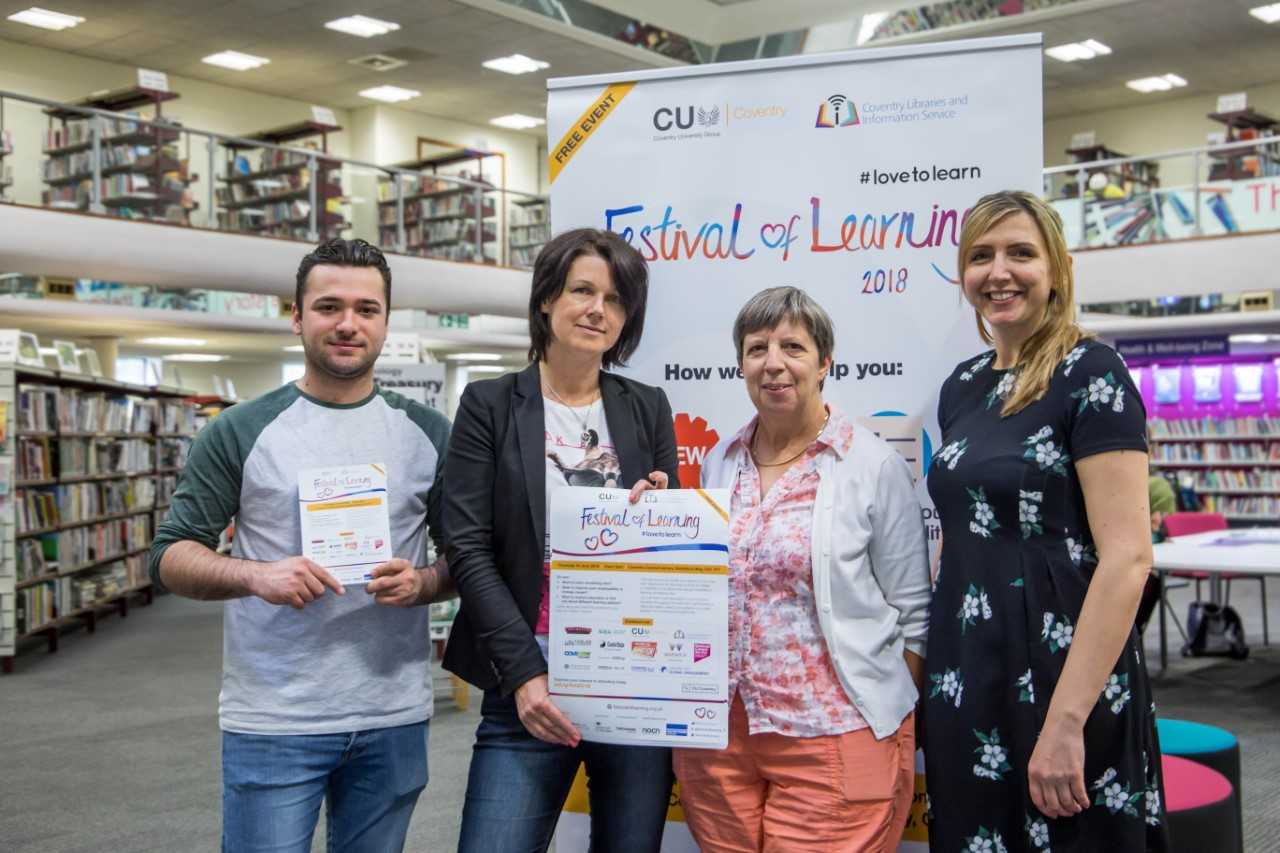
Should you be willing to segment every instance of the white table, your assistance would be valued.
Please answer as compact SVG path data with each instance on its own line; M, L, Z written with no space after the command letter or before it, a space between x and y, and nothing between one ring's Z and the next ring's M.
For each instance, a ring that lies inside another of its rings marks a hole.
M1173 538L1153 546L1153 569L1163 577L1169 571L1190 571L1205 572L1210 575L1210 601L1220 603L1221 574L1280 575L1280 527L1212 531ZM1162 671L1167 665L1165 606L1163 595L1160 604L1161 636L1161 659Z

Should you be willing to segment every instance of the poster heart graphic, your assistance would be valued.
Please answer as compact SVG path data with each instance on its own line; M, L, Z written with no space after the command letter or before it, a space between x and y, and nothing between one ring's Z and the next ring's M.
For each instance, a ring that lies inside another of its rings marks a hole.
M600 536L593 536L586 539L584 543L585 547L590 551L594 551L598 549L600 541Z
M787 227L782 224L766 224L761 227L760 232L761 241L769 248L775 249L782 245L786 238L787 234ZM770 236L777 233L777 239L771 239Z
M601 545L607 547L614 545L619 540L619 535L610 529L604 528L599 535L599 540Z

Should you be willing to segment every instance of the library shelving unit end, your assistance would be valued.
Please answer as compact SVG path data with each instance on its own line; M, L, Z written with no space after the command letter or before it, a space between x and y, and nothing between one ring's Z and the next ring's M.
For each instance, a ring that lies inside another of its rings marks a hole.
M153 595L146 569L146 554L196 430L196 410L185 391L164 386L146 387L56 370L19 366L0 366L0 400L5 410L0 426L0 475L5 479L0 494L0 671L12 672L14 655L29 641L44 640L50 653L57 650L60 634L76 626L94 632L99 616L112 612L126 618L131 599L150 604Z

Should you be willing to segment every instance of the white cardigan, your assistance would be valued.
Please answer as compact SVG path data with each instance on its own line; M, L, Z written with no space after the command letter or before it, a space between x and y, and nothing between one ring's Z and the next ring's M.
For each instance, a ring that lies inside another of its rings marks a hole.
M811 535L813 585L820 627L841 685L878 740L894 733L915 706L919 696L903 658L904 649L924 657L931 595L925 527L908 466L901 456L867 428L855 423L853 444L846 455L829 446L818 459L819 478ZM702 488L734 488L739 469L747 460L747 449L736 435L718 443L702 462Z

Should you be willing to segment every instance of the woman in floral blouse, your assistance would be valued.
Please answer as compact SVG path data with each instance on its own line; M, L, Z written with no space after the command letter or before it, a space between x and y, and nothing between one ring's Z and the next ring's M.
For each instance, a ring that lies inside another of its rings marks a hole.
M1072 270L1057 212L1034 196L1017 191L984 196L971 211L960 235L959 264L964 296L975 308L979 333L994 349L962 362L942 387L938 413L943 446L933 459L927 485L942 519L943 547L930 624L927 698L922 709L931 850L951 852L1167 851L1153 699L1132 624L1151 563L1144 406L1127 369L1113 349L1088 339L1075 323Z
M756 850L894 851L907 821L914 787L914 710L923 661L930 591L922 517L907 463L874 434L822 400L821 389L832 362L834 334L828 314L801 290L783 286L758 293L741 309L733 329L737 356L757 417L710 452L702 467L703 487L731 489L730 574L730 734L726 751L676 750L673 759L688 824L704 853Z

